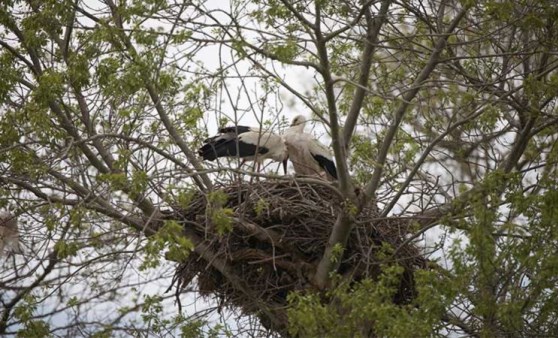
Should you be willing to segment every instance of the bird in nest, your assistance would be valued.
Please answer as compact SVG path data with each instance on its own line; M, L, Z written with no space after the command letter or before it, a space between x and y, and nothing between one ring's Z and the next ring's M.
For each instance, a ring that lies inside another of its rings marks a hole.
M261 164L266 158L282 163L285 175L287 171L287 161L290 160L293 164L294 170L297 175L315 176L324 177L330 181L337 180L337 171L331 153L327 147L315 139L313 135L304 132L306 118L302 115L298 115L293 119L290 127L281 135L268 131L263 131L259 129L240 125L220 128L217 135L206 139L202 147L198 150L198 154L205 160L212 161L222 157L237 157L242 159L241 166L247 161L257 161L257 171L259 172Z
M217 135L206 139L202 147L198 150L198 154L205 160L212 161L222 157L237 157L242 159L240 166L249 161L256 161L257 165L257 172L259 172L260 167L264 160L269 159L282 163L285 175L287 172L287 163L288 157L286 147L281 136L272 132L246 126L239 125L220 128Z
M306 118L302 115L298 115L293 120L290 126L283 135L284 140L290 160L293 164L296 175L304 175L324 177L331 181L337 180L337 170L331 153L328 148L316 139L311 134L304 132L306 122Z

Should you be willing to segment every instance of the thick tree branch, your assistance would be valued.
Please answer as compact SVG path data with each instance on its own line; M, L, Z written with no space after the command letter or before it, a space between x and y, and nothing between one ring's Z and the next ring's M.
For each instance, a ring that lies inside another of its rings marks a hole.
M328 107L333 148L338 170L340 189L347 201L354 200L355 197L346 162L348 147L348 142L355 126L366 91L362 89L367 86L374 48L382 25L391 1L383 1L378 18L373 20L368 8L364 10L367 24L367 41L361 59L361 65L359 77L359 83L349 112L348 121L349 133L340 129L338 123L338 118L333 87L334 83L331 74L326 46L327 39L322 34L320 30L319 13L319 6L317 6L316 33L316 44L321 65L322 75L324 79ZM314 283L320 288L326 287L329 280L330 273L338 269L341 258L333 259L338 246L345 247L352 227L352 220L347 210L342 209L334 225L323 255L318 265L314 279Z
M383 165L387 156L390 146L405 112L413 99L420 89L422 84L429 76L436 66L440 54L445 47L448 38L469 8L463 8L457 15L444 34L438 39L429 61L415 81L412 89L405 93L403 101L395 115L395 119L381 148L371 182L367 186L357 210L362 210L374 194L378 186ZM327 286L330 274L338 269L342 257L334 257L335 252L345 247L352 227L352 221L347 211L343 210L338 216L337 220L333 227L323 256L319 263L313 282L320 288ZM330 107L330 117L332 125L332 138L334 138L334 149L338 168L346 170L346 163L345 148L342 144L343 140L339 140L340 135L337 126L337 116L334 100L329 101L328 83L331 79L328 72L329 68L325 46L320 40L319 24L316 36L318 49L324 71L324 79L326 83L326 95L328 99L328 107ZM347 190L351 182L344 183L340 173L340 190L348 197L352 195Z
M367 92L367 88L370 75L370 71L372 64L373 56L378 39L379 34L383 25L386 21L388 10L392 0L384 0L377 15L373 19L369 8L365 8L365 15L367 27L367 33L363 51L361 55L358 81L358 85L355 89L354 96L345 123L343 131L343 138L345 151L348 152L351 139Z
M327 47L327 42L321 30L320 13L320 6L316 0L316 5L315 42L320 64L320 73L323 77L329 117L330 129L332 140L332 145L337 169L339 188L346 198L353 199L354 195L353 187L351 182L346 160L347 158L339 123L337 107L334 89L334 82L330 65Z
M336 223L333 225L332 230L320 262L319 262L312 282L320 289L323 289L327 287L330 279L330 274L338 269L342 260L343 255L343 251L339 252L339 249L343 249L346 245L349 235L353 225L353 219L349 216L349 212L346 210L342 210L337 217Z

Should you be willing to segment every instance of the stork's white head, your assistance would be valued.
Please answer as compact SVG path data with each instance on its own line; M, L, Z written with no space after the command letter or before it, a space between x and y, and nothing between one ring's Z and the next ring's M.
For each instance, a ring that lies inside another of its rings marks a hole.
M292 121L290 128L286 132L290 134L295 133L303 133L305 125L306 120L305 116L301 115L297 115Z
M300 125L304 125L306 121L306 119L304 115L298 115L292 120L291 127L294 127Z

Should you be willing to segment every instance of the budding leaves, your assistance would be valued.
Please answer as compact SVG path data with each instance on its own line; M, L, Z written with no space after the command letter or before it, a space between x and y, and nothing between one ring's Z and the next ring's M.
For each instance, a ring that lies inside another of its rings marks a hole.
M157 231L157 233L149 238L144 250L144 261L141 265L140 269L145 270L149 268L159 267L162 250L166 249L165 258L172 261L179 262L185 261L194 247L193 243L183 234L183 226L179 223L175 221L166 221L163 227Z

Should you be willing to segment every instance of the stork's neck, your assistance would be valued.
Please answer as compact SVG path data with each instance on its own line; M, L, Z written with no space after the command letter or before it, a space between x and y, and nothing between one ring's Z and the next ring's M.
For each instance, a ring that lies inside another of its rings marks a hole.
M294 126L289 127L286 131L285 133L287 134L298 133L303 133L305 125L305 123L301 123Z

